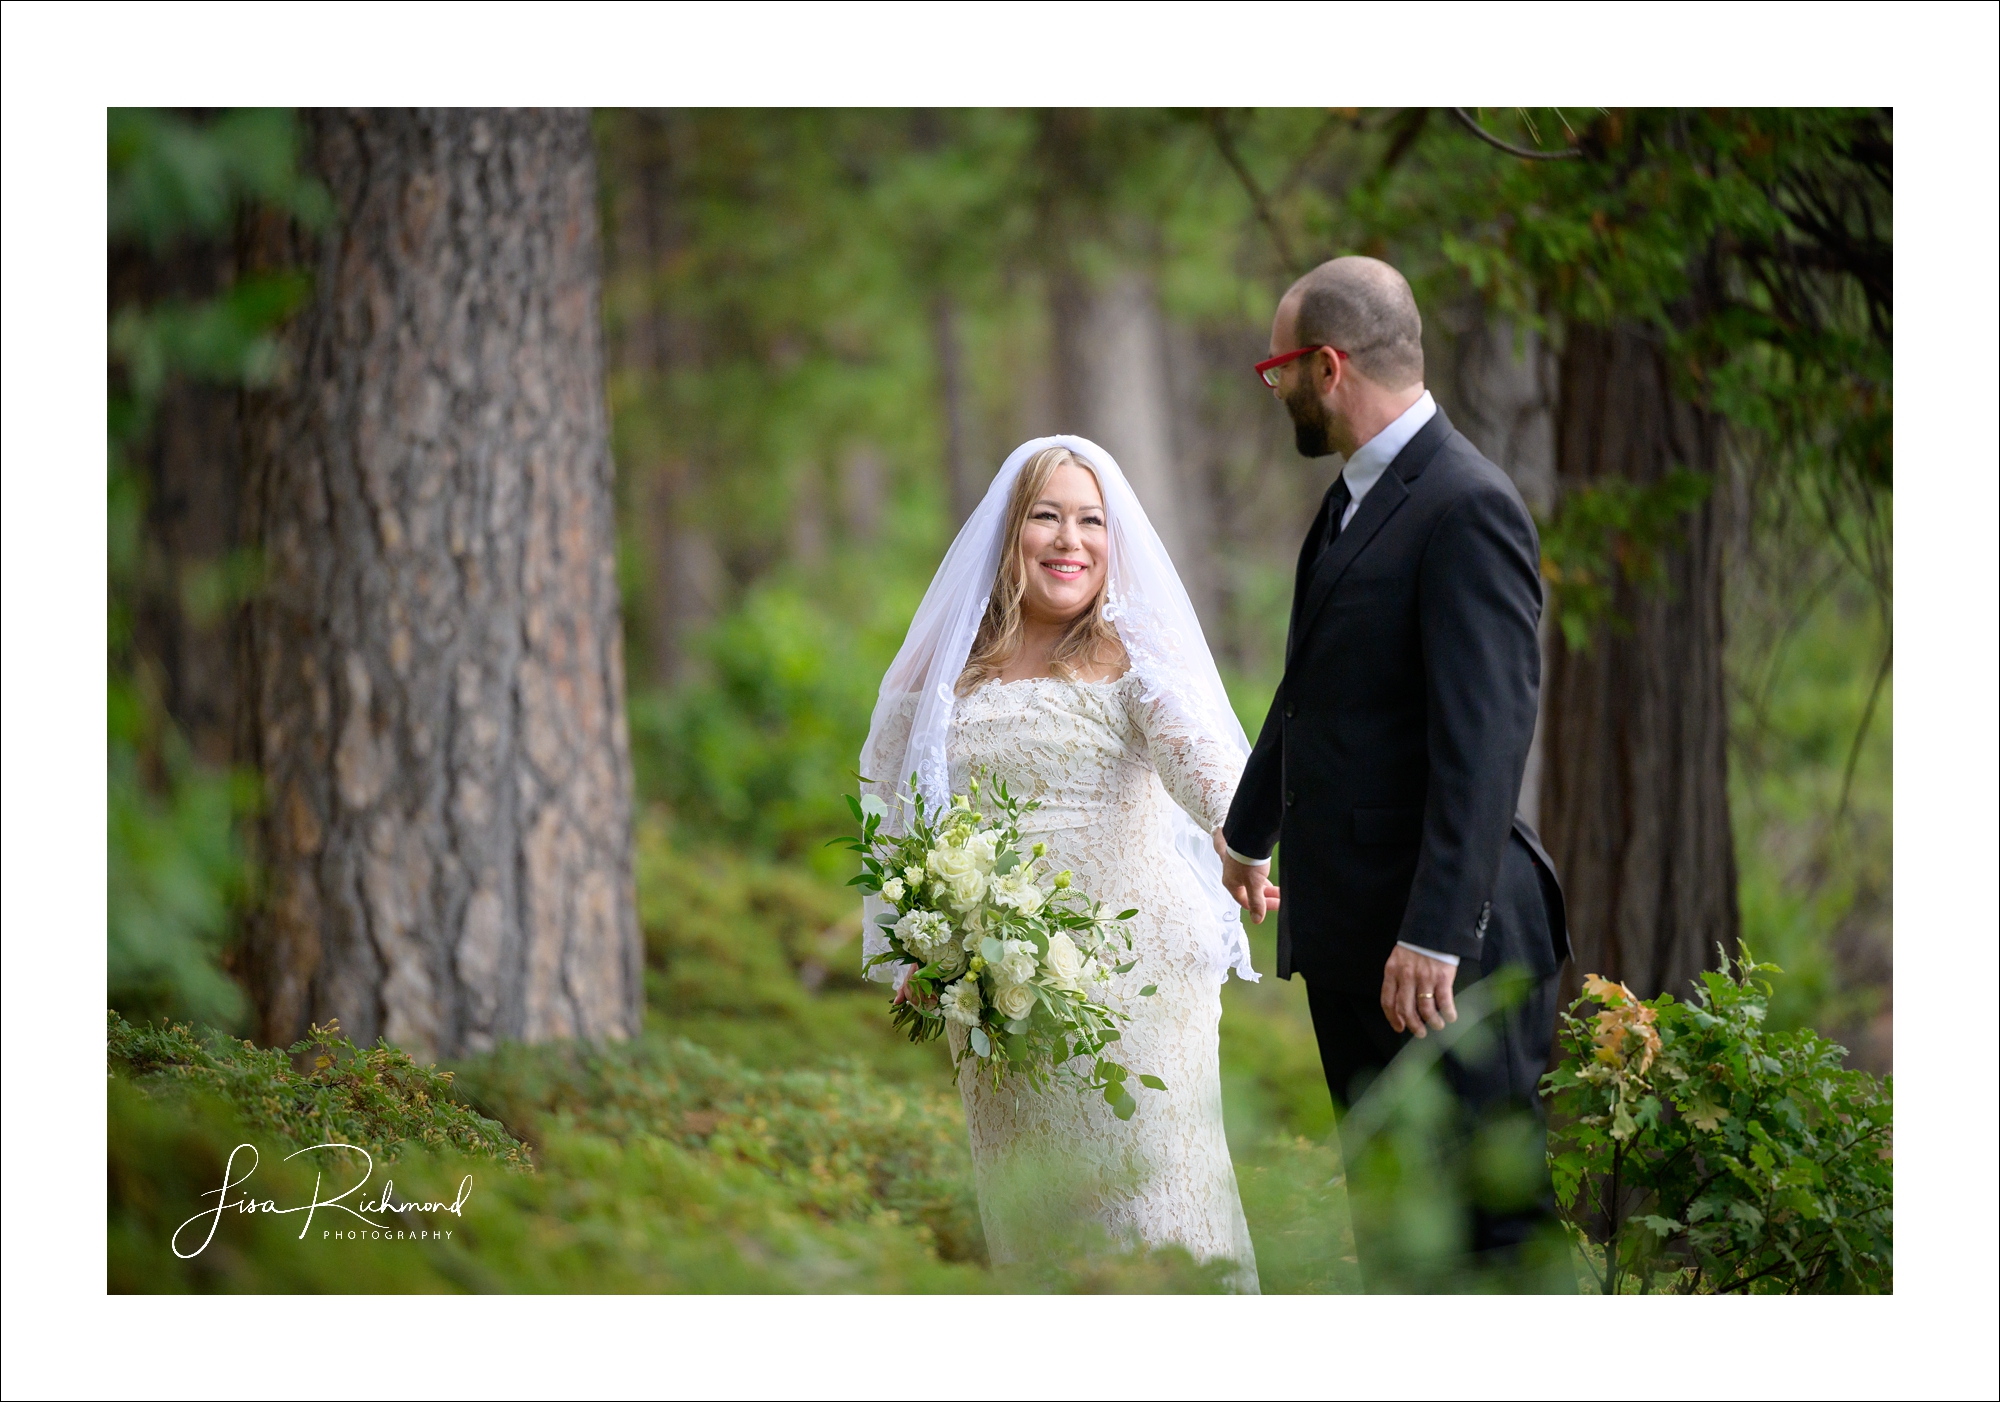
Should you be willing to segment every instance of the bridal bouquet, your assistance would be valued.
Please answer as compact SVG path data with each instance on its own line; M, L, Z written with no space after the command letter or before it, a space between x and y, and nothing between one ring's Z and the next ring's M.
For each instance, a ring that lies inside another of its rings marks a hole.
M859 839L837 839L861 855L863 871L849 883L879 896L893 911L877 917L891 948L868 962L898 967L904 995L893 1007L892 1021L916 1043L935 1038L954 1023L965 1029L964 1045L953 1059L961 1074L968 1060L997 1087L1012 1073L1039 1090L1056 1081L1101 1094L1120 1119L1129 1119L1137 1107L1127 1082L1165 1089L1157 1075L1134 1075L1104 1053L1119 1040L1124 1013L1088 998L1088 989L1132 969L1130 936L1119 924L1138 914L1131 908L1112 918L1073 884L1069 871L1049 872L1044 843L1022 849L1020 817L1039 805L1017 801L999 782L982 811L977 778L966 795L955 795L944 809L929 809L917 793L904 836L883 833L886 805L873 795L847 799L861 830Z

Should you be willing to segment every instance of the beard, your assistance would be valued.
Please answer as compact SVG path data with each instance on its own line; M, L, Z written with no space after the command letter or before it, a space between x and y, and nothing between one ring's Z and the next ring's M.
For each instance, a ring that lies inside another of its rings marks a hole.
M1283 399L1294 425L1296 448L1300 455L1309 458L1325 457L1334 451L1331 440L1332 426L1328 411L1302 375L1300 383Z

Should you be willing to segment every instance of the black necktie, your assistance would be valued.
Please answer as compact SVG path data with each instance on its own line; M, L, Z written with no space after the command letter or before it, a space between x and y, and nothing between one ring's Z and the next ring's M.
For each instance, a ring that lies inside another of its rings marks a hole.
M1343 518L1352 499L1343 474L1335 482L1329 490L1327 499L1328 511L1318 554L1321 558L1331 549L1342 528Z

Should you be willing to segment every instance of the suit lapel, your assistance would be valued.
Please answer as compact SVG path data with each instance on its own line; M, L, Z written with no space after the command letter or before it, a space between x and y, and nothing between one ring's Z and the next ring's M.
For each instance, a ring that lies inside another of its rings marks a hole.
M1338 484L1338 478L1323 495L1322 503L1302 544L1295 572L1295 580L1286 645L1286 661L1288 665L1299 631L1302 606L1312 578L1316 547L1324 532L1327 518L1331 511Z
M1441 407L1401 451L1364 498L1356 514L1313 568L1302 605L1295 605L1291 638L1302 636L1347 568L1410 496L1409 483L1417 478L1453 429Z

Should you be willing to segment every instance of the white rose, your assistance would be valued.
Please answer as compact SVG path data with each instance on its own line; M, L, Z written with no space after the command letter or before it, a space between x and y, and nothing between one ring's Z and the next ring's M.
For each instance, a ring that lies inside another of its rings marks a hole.
M924 871L922 867L917 865L912 865L905 868L903 872L903 877L910 889L915 890L922 886L924 878Z
M996 902L1016 909L1027 915L1034 915L1046 901L1046 895L1024 867L996 880L992 884L992 896Z
M1047 973L1053 981L1065 987L1075 987L1083 972L1083 958L1068 933L1058 932L1049 937L1048 950L1043 962Z
M976 856L966 848L942 846L932 849L927 859L928 870L943 885L953 902L962 909L968 909L979 901L986 888L986 874L978 865Z
M994 1007L1006 1019L1014 1021L1026 1018L1033 1010L1036 1002L1032 989L1025 983L1017 983L1001 988L994 996Z
M881 893L884 900L893 904L899 903L903 900L905 893L905 883L901 878L893 877L883 883Z
M966 841L965 849L972 857L982 873L990 872L996 862L1001 834L994 830L986 830L973 835Z
M941 1010L947 1019L969 1028L976 1027L980 1024L982 1013L982 1003L976 979L964 979L947 987L941 998Z

